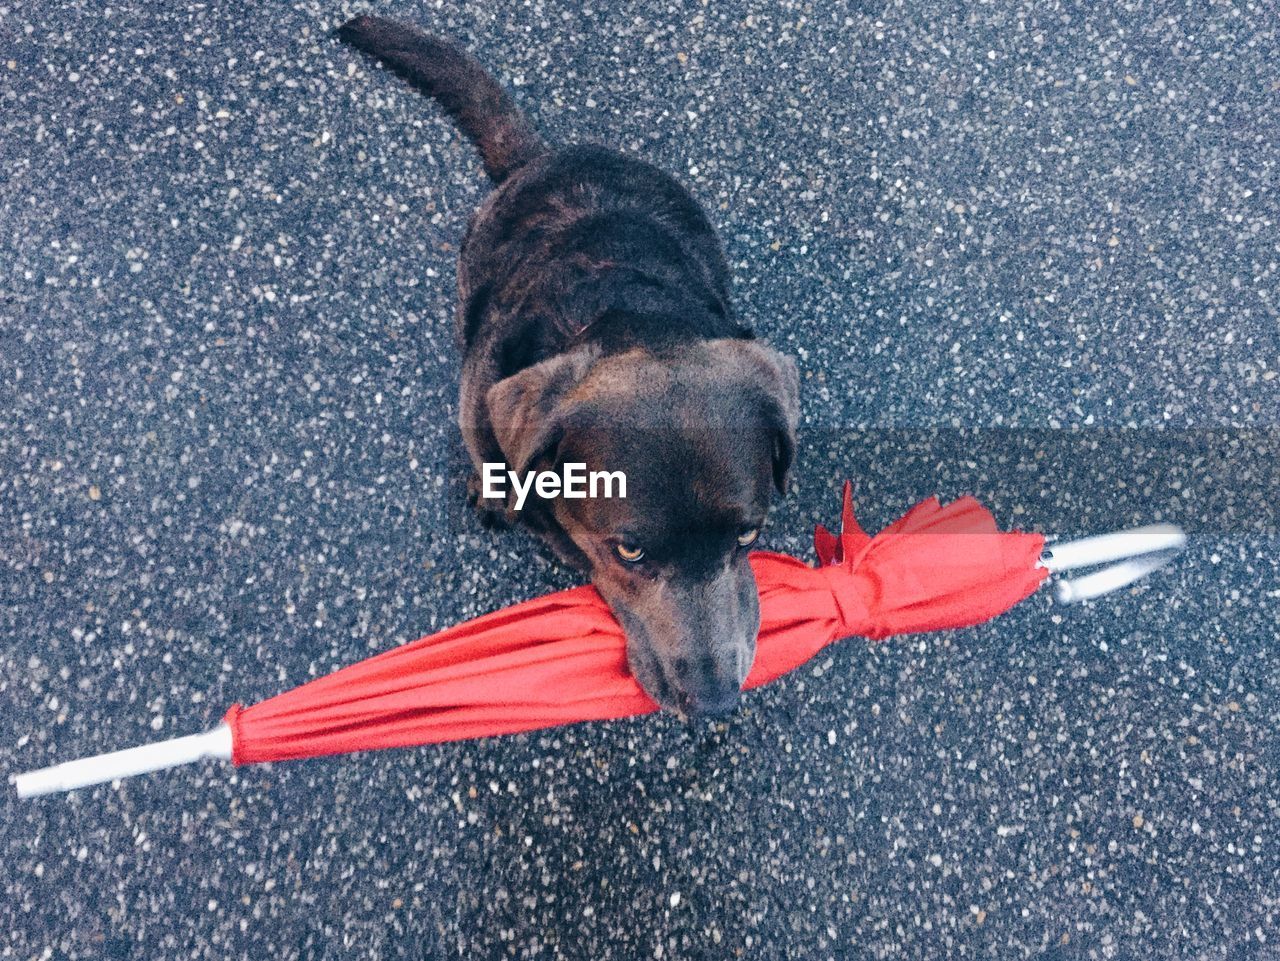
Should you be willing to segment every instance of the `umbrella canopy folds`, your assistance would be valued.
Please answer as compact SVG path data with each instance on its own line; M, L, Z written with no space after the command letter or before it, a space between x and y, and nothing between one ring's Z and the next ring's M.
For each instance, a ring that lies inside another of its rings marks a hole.
M524 731L580 721L610 719L656 711L657 707L628 671L623 631L594 587L579 587L515 605L393 649L247 708L235 705L226 714L236 765L431 743ZM835 640L854 635L871 638L972 625L993 618L1035 591L1050 572L1038 563L1045 541L1040 534L1000 533L989 511L968 496L944 507L932 497L872 538L855 522L849 485L845 484L841 533L819 527L814 537L820 564L815 568L788 556L758 551L751 557L760 595L761 624L756 657L745 687L761 686L799 666Z

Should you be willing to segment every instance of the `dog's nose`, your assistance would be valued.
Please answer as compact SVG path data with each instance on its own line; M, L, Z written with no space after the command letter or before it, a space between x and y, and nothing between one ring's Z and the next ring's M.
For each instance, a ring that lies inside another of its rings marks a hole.
M735 681L713 678L687 687L681 692L685 711L688 715L709 716L723 716L732 712L736 707L740 697L740 687Z
M683 657L676 658L674 664L676 684L684 712L690 715L721 716L730 713L736 706L742 689L739 681L723 671L710 656L699 660Z
M715 717L728 715L735 709L739 700L740 693L737 688L731 688L711 697L705 697L697 696L689 698L687 713L692 716L698 716Z

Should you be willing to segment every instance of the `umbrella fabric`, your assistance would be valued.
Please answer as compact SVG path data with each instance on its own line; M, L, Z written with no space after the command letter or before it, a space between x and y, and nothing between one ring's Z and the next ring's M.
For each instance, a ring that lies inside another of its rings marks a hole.
M488 614L367 659L245 709L235 704L224 718L232 729L234 763L241 764L431 743L525 731L581 721L610 719L656 711L658 707L628 672L623 631L594 587L585 586L548 595ZM1036 564L1044 545L1040 534L1000 533L990 513L971 497L943 507L935 497L922 502L873 538L857 525L846 483L840 535L819 527L814 538L820 565L815 568L789 556L757 551L750 558L760 593L761 625L756 656L745 687L760 686L799 666L835 640L855 634L869 638L974 625L994 617L1035 591L1049 572Z

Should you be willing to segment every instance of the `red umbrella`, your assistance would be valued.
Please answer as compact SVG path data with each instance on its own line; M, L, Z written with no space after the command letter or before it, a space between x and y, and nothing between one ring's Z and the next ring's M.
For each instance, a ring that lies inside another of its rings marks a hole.
M208 733L63 764L17 777L19 793L27 795L63 790L213 755L244 764L481 737L651 712L658 707L628 672L623 630L593 587L580 587L524 602L403 645L246 708L231 706L221 727ZM935 497L922 502L873 538L857 525L846 483L840 535L819 527L814 538L820 565L814 568L788 556L758 551L751 558L760 594L761 625L756 657L745 687L760 686L799 666L835 640L856 634L877 640L891 635L969 626L990 619L1035 591L1052 571L1132 555L1164 551L1155 561L1128 562L1091 577L1108 577L1103 590L1131 581L1160 563L1184 541L1176 527L1151 528L1062 546L1042 558L1046 539L1040 534L1001 533L987 510L969 496L943 507ZM1102 592L1079 579L1074 598Z

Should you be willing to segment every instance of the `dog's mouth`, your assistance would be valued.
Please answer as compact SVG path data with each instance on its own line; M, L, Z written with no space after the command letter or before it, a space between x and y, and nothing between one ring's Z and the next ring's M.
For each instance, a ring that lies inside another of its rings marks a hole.
M701 693L693 693L676 681L674 667L666 663L645 642L636 640L628 631L627 649L628 665L633 675L644 690L662 709L677 715L683 722L699 718L724 717L732 714L738 705L742 688L755 644L743 646L749 650L735 651L731 682L722 682L710 690L704 685Z
M628 630L626 647L628 666L633 676L648 695L663 709L679 715L684 720L689 716L684 704L675 694L675 687L655 654L633 639L632 633Z
M639 684L662 709L687 717L728 715L735 709L754 658L760 618L755 575L743 555L706 575L678 575L634 578L629 584L596 569L593 580L625 631L628 667Z

